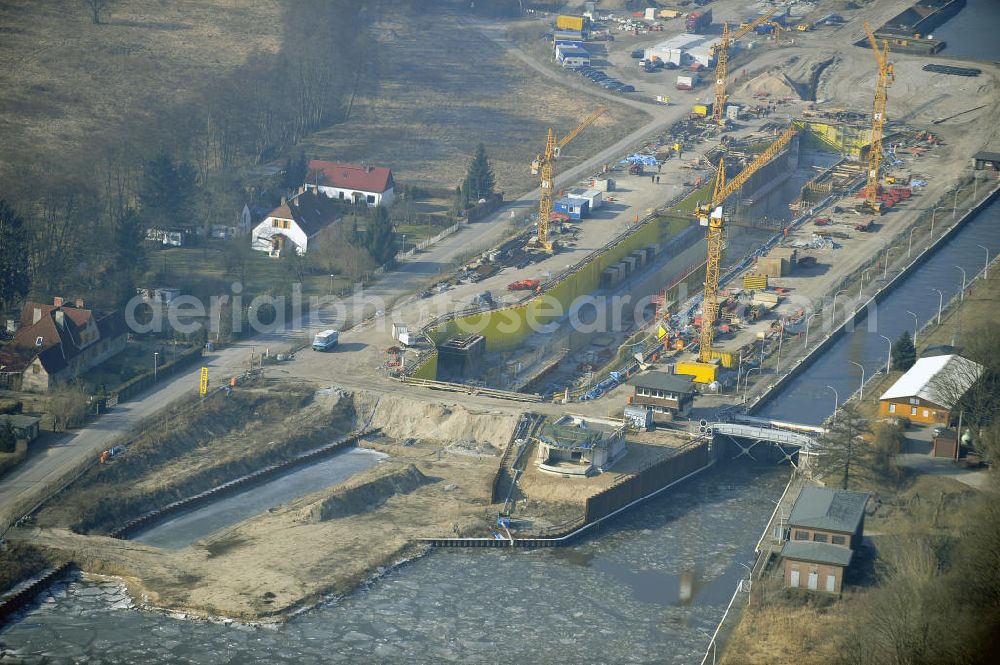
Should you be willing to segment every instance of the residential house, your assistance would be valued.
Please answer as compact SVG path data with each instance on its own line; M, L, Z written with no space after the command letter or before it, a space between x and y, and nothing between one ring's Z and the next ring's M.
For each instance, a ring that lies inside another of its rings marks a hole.
M378 206L390 206L394 199L394 182L391 170L386 167L376 167L321 160L310 160L306 180L307 187L318 187L320 193L332 198L354 204L366 204L371 207Z
M543 425L536 440L538 446L536 462L540 470L565 476L586 476L605 471L626 453L625 426L621 421L565 416L554 422Z
M842 588L845 570L851 565L855 552L863 540L865 506L870 495L865 493L808 486L803 488L795 502L788 519L789 539L780 552L784 567L784 583L786 587L825 591L829 593L839 594Z
M266 252L273 257L280 257L283 252L293 249L300 255L306 254L307 250L315 249L318 235L322 230L341 219L341 210L337 201L319 192L314 188L303 188L291 199L282 198L280 205L265 216L262 222L255 226L251 235L251 246L254 250Z
M885 417L904 417L915 423L947 426L950 422L953 409L959 400L978 379L984 370L981 365L956 354L948 354L921 358L880 397L879 415Z
M82 300L78 298L72 306L58 296L51 305L29 302L23 308L17 331L10 343L0 349L0 375L9 388L34 392L46 392L57 386L64 384L123 350L127 341L127 330L123 315L119 312L106 313L85 308Z
M627 384L635 388L629 403L634 407L643 407L650 411L654 422L668 422L679 416L685 416L690 412L695 392L692 376L671 374L666 372L647 371L628 380Z

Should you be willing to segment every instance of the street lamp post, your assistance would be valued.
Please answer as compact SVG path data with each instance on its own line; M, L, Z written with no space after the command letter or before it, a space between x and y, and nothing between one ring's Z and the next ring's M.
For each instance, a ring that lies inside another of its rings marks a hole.
M865 380L865 371L863 365L855 361L848 361L851 363L859 367L861 371L861 379L859 393L859 400L863 400L863 391Z
M805 348L808 348L809 332L811 321L816 315L816 313L812 314L807 317L806 326L805 345L804 343Z
M743 351L741 347L740 351L738 367L738 372L736 384L736 395L738 398L738 392L740 382L742 375Z
M937 325L941 325L941 318L943 303L943 292L939 289L934 288L930 288L930 290L937 292L939 296L939 304L937 312L937 317L936 321Z
M986 258L984 268L984 279L988 281L988 269L990 261L989 248L981 244L977 244L977 246L985 250Z
M868 268L863 271L861 276L859 290L859 295L858 297L860 301L861 297L862 299L865 276L868 275L872 268Z
M780 373L781 348L784 335L784 320L783 317L780 321L780 326L779 339L777 351L775 372Z
M329 274L330 280L330 293L331 297L333 295L334 283L334 279L335 275L333 274Z
M847 289L842 289L834 293L832 306L834 319L836 319L836 306L837 296L843 293L847 293Z
M839 394L837 390L831 386L827 385L826 388L830 390L834 393L835 397L835 408L832 417L832 423L835 423L836 415L839 408Z
M886 374L890 373L890 366L892 347L892 340L888 337L884 335L879 336L888 342L888 349L889 347L888 354L886 364Z
M959 266L953 266L957 269L961 271L962 275L962 285L960 295L960 301L964 301L964 293L966 289L967 277L965 269Z
M748 398L749 380L750 374L754 371L760 372L761 368L760 367L756 367L748 370L745 380L744 385L745 385L744 392L744 397L743 402L745 403Z
M911 257L912 250L912 246L913 232L918 229L915 227L911 229L909 236L908 247L907 259Z
M154 352L153 356L154 382L156 382L157 378L157 364L159 353L160 352Z
M886 249L884 262L885 261L883 276L883 280L887 279L887 274L889 263L889 255L892 249L891 247Z
M907 310L907 313L913 317L914 321L914 328L913 341L914 347L917 343L918 325L919 325L918 320L918 316L914 312Z

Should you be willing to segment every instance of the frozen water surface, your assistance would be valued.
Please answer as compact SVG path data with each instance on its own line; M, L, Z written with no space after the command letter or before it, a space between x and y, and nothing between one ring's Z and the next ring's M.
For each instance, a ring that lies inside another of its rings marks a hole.
M497 550L440 550L400 568L366 588L298 616L277 628L261 629L181 619L126 607L121 586L78 579L51 587L33 607L0 632L0 661L13 657L35 660L44 654L48 662L294 663L404 663L438 661L468 663L697 663L743 571L737 562L750 563L756 542L788 477L788 467L733 466L716 469L631 512L573 547L529 552Z

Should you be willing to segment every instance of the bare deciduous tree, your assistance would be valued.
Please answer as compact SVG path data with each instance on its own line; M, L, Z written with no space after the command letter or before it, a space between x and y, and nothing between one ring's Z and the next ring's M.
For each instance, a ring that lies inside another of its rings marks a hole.
M113 0L82 0L82 2L89 14L93 24L100 24L102 15L107 11L109 11Z

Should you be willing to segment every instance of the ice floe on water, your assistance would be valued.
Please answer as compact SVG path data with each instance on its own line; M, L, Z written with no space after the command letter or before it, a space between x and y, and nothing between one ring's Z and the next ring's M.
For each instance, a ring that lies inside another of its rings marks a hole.
M734 467L716 470L635 510L572 547L526 553L501 550L440 551L380 574L376 582L267 629L228 622L191 621L174 615L135 608L122 583L72 577L42 593L37 602L0 632L0 662L201 663L457 662L698 663L743 570L736 562L747 562L787 478L787 468Z

